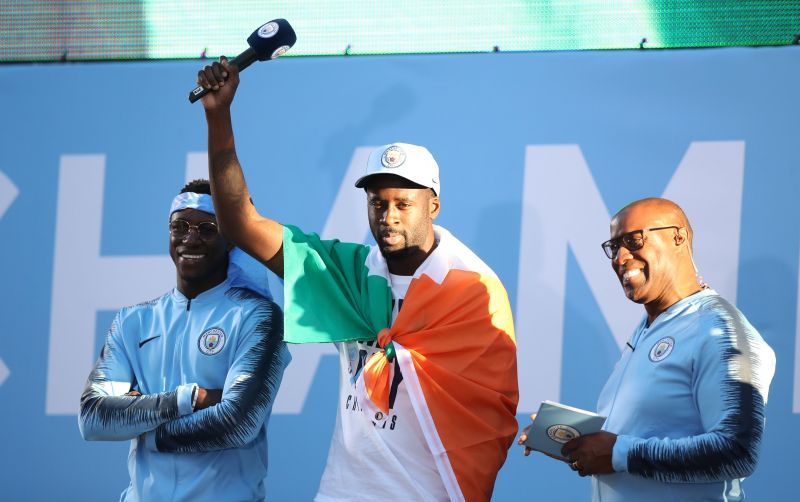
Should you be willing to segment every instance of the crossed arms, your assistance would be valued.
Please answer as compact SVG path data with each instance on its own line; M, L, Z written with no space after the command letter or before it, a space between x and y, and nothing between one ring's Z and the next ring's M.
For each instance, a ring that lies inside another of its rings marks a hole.
M252 441L259 433L270 411L289 357L282 336L282 314L274 304L265 301L250 315L242 321L241 331L244 335L237 348L233 363L228 371L221 397L217 403L213 391L192 411L191 400L194 384L184 384L171 391L142 395L128 390L137 385L134 369L127 354L119 313L112 324L100 357L90 375L81 398L79 424L82 436L88 440L126 440L136 438L144 434L146 447L164 452L199 452L240 447Z

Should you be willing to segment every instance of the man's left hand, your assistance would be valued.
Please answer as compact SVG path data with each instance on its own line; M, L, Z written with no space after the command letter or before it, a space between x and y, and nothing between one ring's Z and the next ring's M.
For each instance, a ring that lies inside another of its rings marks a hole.
M604 431L581 436L571 440L562 448L562 454L569 459L571 467L582 476L601 474L609 474L614 472L612 464L612 454L617 435Z

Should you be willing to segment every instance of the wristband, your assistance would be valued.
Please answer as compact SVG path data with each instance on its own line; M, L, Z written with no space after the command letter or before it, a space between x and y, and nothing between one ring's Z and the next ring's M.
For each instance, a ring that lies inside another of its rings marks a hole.
M196 384L192 389L191 404L191 408L193 412L195 411L199 392L199 388Z

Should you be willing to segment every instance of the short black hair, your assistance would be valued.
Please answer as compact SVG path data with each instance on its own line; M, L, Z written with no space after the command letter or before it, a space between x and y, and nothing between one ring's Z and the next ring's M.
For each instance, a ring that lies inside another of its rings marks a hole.
M181 189L180 193L185 193L189 192L194 193L211 195L210 182L206 179L196 179L189 182Z
M189 182L181 189L180 193L185 193L190 192L194 193L212 195L209 180L205 179L196 179ZM249 199L254 206L254 204L251 196Z

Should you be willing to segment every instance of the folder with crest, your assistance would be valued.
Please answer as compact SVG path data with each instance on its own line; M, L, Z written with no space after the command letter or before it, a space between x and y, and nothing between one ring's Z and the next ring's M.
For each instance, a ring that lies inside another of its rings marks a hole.
M606 418L602 416L592 412L550 401L543 401L531 426L524 444L532 449L546 453L565 460L560 449L573 438L601 431Z

